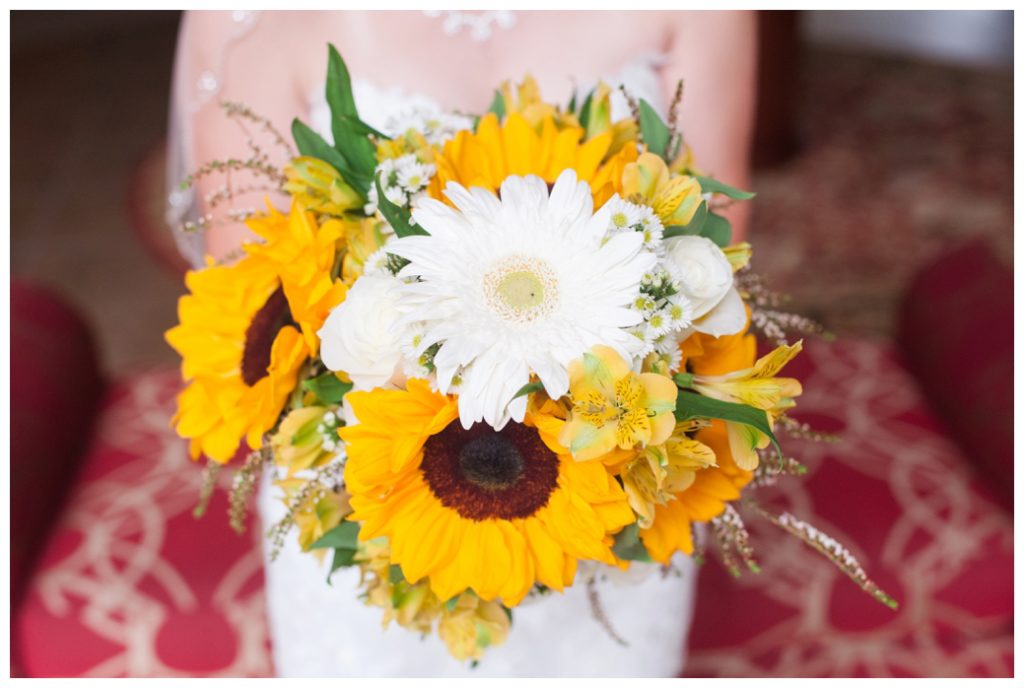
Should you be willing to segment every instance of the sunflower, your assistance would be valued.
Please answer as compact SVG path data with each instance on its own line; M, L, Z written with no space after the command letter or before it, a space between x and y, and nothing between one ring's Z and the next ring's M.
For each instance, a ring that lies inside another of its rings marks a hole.
M243 437L253 449L260 446L262 435L274 425L287 397L296 385L299 368L309 353L304 339L292 320L275 264L261 256L249 255L233 265L212 265L186 274L186 285L190 292L179 300L179 325L166 332L165 339L182 357L182 375L189 383L178 397L178 410L172 422L182 436L190 439L190 455L196 459L201 453L222 464L230 461Z
M318 225L315 217L296 200L287 216L269 205L267 214L255 217L247 221L247 226L266 241L246 246L247 254L254 256L262 256L276 266L293 321L302 332L306 346L313 355L317 353L319 340L316 334L333 308L344 300L347 287L335 273L335 265L339 245L346 233L346 225L341 221L332 219Z
M448 600L470 588L486 602L500 598L507 607L517 605L536 582L559 591L573 582L578 559L615 563L612 534L634 521L624 491L599 462L577 463L556 440L562 421L539 410L526 416L526 423L509 423L500 432L481 422L466 430L457 422L458 400L432 391L426 382L412 379L407 390L377 390L351 393L348 398L358 422L339 431L348 451L345 479L354 512L349 519L361 522L360 541L386 536L390 539L392 563L400 565L404 578L414 584L425 577L439 599Z
M173 421L181 435L190 439L190 452L194 459L201 454L224 464L231 459L243 437L252 449L260 446L263 434L272 429L290 393L295 389L301 364L318 350L317 332L330 310L344 299L347 287L332 275L338 244L343 234L343 225L334 219L321 224L297 202L286 217L268 204L268 214L248 220L247 225L266 241L244 246L245 256L233 265L211 265L186 274L186 285L190 292L179 300L179 325L166 332L165 339L183 357L182 374L189 384L178 397L178 411Z
M570 125L559 128L553 116L545 114L535 128L521 113L513 112L500 124L497 116L491 113L480 119L476 131L464 130L447 142L435 159L436 173L428 189L429 196L439 200L445 200L443 193L448 183L453 180L465 187L480 187L496 192L509 175L536 175L551 185L566 169L574 170L579 180L589 182L597 206L601 205L621 187L621 177L626 165L637 160L637 146L626 145L611 155L614 133L609 130L583 141L584 128Z

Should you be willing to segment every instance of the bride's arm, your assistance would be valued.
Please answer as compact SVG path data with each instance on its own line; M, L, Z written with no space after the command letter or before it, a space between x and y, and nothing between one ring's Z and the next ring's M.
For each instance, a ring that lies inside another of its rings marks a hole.
M198 11L185 13L179 37L172 94L171 136L169 151L172 160L169 183L174 184L212 160L243 159L249 157L249 134L227 116L221 104L226 101L244 104L257 114L270 120L289 143L291 119L305 110L304 84L299 80L308 51L289 29L287 18L270 14ZM222 189L228 179L221 173L198 178L194 190L193 215L211 213L223 219L203 232L202 251L218 259L231 256L250 232L241 222L228 222L224 212L229 209L262 208L267 197L279 207L286 207L287 196L263 190L244 191L212 208L207 199ZM281 168L289 157L258 124L244 123L276 166ZM234 190L254 186L274 186L273 182L254 174L232 172L230 183Z
M756 92L756 60L757 50L756 17L753 12L667 12L670 29L669 61L662 70L666 100L670 101L680 76L684 76L684 95L680 121L683 132L694 153L697 164L703 171L739 188L749 188L750 176L749 162ZM733 241L745 239L750 211L750 203L737 203L724 212L734 225Z

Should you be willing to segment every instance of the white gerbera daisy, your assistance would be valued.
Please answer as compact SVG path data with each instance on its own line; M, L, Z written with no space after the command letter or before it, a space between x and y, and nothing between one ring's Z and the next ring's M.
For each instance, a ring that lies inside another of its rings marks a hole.
M552 399L568 393L568 364L598 343L610 346L626 357L634 357L645 344L626 329L642 323L642 315L630 307L638 295L642 276L653 267L656 257L643 248L643 236L630 231L604 240L609 221L605 207L594 214L590 188L569 169L559 177L550 193L540 177L508 177L501 185L500 198L485 190L449 183L445 192L456 209L428 198L415 208L412 216L430 235L401 238L388 249L411 262L398 274L403 278L419 278L404 285L403 306L409 320L424 321L424 345L442 344L433 359L440 391L447 393L456 375L460 376L459 411L464 428L482 419L499 430L510 419L523 420L527 397L512 398L535 373Z

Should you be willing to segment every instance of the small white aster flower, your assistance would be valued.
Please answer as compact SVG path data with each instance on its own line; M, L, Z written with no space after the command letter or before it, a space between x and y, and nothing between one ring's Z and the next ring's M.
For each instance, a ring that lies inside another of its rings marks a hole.
M397 179L399 185L411 195L424 188L429 182L434 173L433 165L428 165L418 162L413 155L408 157L412 158L412 162L403 166L398 172Z
M384 188L384 195L392 204L399 206L405 206L408 202L408 197L405 191L401 188L397 186Z

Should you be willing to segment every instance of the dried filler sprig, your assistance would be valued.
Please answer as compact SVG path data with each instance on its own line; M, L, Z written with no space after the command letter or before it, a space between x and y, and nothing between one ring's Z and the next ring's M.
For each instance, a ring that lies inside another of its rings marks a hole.
M886 606L894 610L899 608L899 603L886 593L873 581L867 575L861 564L857 560L846 548L834 539L811 525L787 512L775 514L765 509L752 500L747 499L743 502L760 515L778 527L795 536L831 561L864 591Z
M288 141L269 119L255 113L247 106L241 103L230 101L225 101L221 103L227 117L237 122L244 132L249 136L249 131L244 125L243 121L249 121L259 126L261 130L269 134L273 140L274 144L280 147L285 155L289 159L296 157L296 153Z
M750 325L758 330L777 345L789 344L788 333L793 332L805 335L819 335L828 339L832 337L821 324L811 318L777 309L789 300L787 296L769 289L764 285L760 276L746 268L736 274L736 287L751 307Z
M264 466L270 459L271 452L269 446L265 446L250 453L247 457L243 465L234 475L232 488L229 498L229 524L235 532L241 534L245 532L245 521L249 508L249 498L253 494L262 474Z
M739 514L732 505L727 503L722 514L710 521L711 528L724 564L734 577L740 577L742 569L737 558L751 571L755 573L760 573L761 569L755 559L748 530Z
M802 422L788 416L784 415L776 419L776 423L785 433L791 437L815 442L834 443L840 442L842 438L838 435L815 430L807 422Z
M342 489L344 462L339 460L318 468L298 492L288 500L286 514L270 528L266 535L270 542L270 559L275 560L284 544L284 538L295 524L295 517L304 506L311 500L318 500L329 492L335 492Z
M206 512L211 498L215 489L222 464L211 460L207 460L202 471L199 496L197 503L193 510L193 516L198 519L202 517Z
M619 635L612 625L603 607L597 587L597 577L590 577L587 583L587 595L593 617L616 643L624 647L628 647L629 643Z

